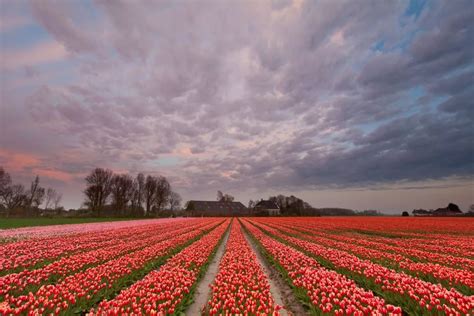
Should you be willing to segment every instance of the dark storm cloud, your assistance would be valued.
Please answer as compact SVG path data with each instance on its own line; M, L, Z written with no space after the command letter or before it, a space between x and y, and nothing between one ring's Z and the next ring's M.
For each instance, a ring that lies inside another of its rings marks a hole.
M455 118L440 118L433 115L421 115L396 120L381 126L358 141L355 148L331 152L327 155L322 155L318 152L314 152L294 166L296 172L309 183L317 185L334 184L342 183L347 185L364 184L404 180L416 180L433 179L456 175L461 176L472 175L474 166L472 158L472 140L474 136L468 121L460 121Z
M236 153L228 157L218 168L223 172L236 166L241 181L263 185L299 187L306 185L347 187L399 181L415 181L453 177L471 177L474 171L473 91L472 87L473 23L467 21L474 11L468 3L464 3L465 11L460 3L453 3L458 9L447 8L445 3L438 9L450 12L450 16L432 15L440 19L437 30L424 32L414 38L405 50L377 54L354 76L350 73L345 73L352 82L338 87L338 91L348 96L318 102L318 97L308 97L320 88L326 92L331 81L341 80L338 74L329 75L323 68L317 68L324 74L315 81L310 77L293 80L293 76L320 73L311 68L318 65L313 58L296 60L295 64L306 63L306 69L289 74L284 88L304 96L292 98L290 102L297 100L305 103L304 124L299 126L299 133L273 145L259 147L266 155L258 159L241 159L242 154ZM406 90L417 87L424 89L433 98L446 98L436 108L422 109ZM361 124L379 124L372 132L364 133ZM326 60L322 67L337 69L337 54L334 65ZM423 23L428 27L433 21L426 16ZM275 128L286 128L284 124L275 124ZM332 140L324 147L324 138ZM221 186L227 183L224 177Z

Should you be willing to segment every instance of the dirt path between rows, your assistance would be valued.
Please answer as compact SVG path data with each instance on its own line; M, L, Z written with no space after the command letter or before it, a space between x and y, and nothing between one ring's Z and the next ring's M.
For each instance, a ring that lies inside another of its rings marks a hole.
M223 241L219 247L203 278L199 282L194 295L194 300L192 304L188 307L185 313L187 315L201 315L202 308L203 308L210 298L211 294L211 290L210 285L214 280L218 272L219 268L219 264L225 252L226 246L230 234L231 226L227 231Z
M254 242L248 235L246 231L244 231L245 238L252 248L257 257L259 263L270 284L270 291L275 301L275 303L285 308L279 311L280 315L309 315L309 314L294 295L292 288L288 284L282 277L278 270L266 260L258 250Z

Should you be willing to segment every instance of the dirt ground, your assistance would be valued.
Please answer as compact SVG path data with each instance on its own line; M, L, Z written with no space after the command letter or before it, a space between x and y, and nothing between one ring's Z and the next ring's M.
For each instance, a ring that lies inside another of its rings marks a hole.
M245 231L244 233L246 238L249 243L256 254L259 262L262 267L264 272L266 275L270 285L270 290L276 304L284 307L284 310L280 310L280 315L310 315L304 308L295 296L291 288L284 279L283 279L278 270L265 259L256 248L255 244Z
M186 315L201 315L202 309L210 298L211 292L210 284L213 282L218 272L219 266L220 261L224 254L228 238L230 233L230 228L226 233L223 241L219 247L203 278L200 281L196 289L194 296L194 302L190 305L186 311Z
M257 256L258 261L269 281L270 287L270 291L276 303L285 309L279 311L282 316L290 315L309 315L309 314L294 295L292 289L282 277L277 269L270 264L269 264L265 258L260 254L251 238L244 232L245 237ZM219 247L214 258L208 268L206 273L197 286L194 298L194 302L190 305L186 311L186 315L201 315L203 307L204 308L211 295L211 290L210 286L214 280L219 270L219 264L225 252L226 246L230 231L228 231L222 243Z

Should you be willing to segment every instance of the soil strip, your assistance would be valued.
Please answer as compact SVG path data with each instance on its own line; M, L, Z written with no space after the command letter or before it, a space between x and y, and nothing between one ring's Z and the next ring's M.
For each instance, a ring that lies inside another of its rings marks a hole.
M218 272L219 268L219 264L225 252L226 246L230 234L231 226L227 231L223 241L219 247L203 278L199 282L195 291L193 303L188 307L186 311L186 315L201 315L203 307L205 306L210 298L211 294L211 290L210 285L214 280Z
M306 310L295 296L291 287L282 277L278 270L266 260L258 250L252 239L248 236L247 232L243 230L246 239L252 248L262 269L268 280L270 285L270 291L276 303L284 308L279 311L280 315L309 315L308 311Z

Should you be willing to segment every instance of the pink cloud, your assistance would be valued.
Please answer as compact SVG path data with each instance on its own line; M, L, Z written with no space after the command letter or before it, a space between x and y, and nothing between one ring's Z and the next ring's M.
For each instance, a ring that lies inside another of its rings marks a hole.
M40 159L36 156L30 154L18 153L6 150L0 149L0 160L4 166L7 171L20 172L27 168L31 168L39 165Z
M33 173L38 175L41 177L45 177L47 178L59 180L64 182L68 182L73 180L75 176L69 173L57 170L47 169L33 169Z
M40 157L35 155L24 153L15 152L7 150L0 149L0 161L1 165L5 168L7 172L21 174L25 173L30 174L38 175L41 177L67 182L71 181L75 178L75 174L57 170L44 166L43 161Z
M37 65L46 63L55 62L65 59L67 55L67 51L63 45L55 41L49 41L40 43L28 49L3 51L0 57L2 61L2 68L14 68Z

